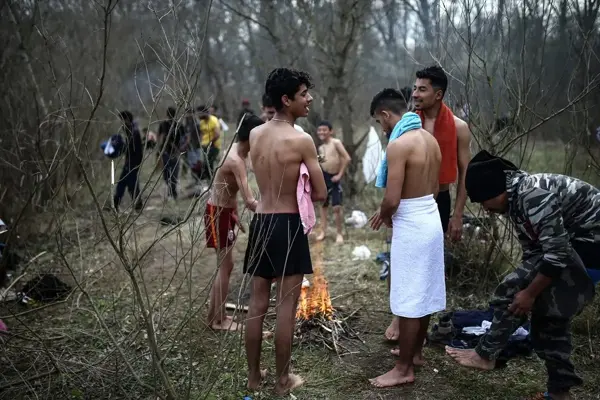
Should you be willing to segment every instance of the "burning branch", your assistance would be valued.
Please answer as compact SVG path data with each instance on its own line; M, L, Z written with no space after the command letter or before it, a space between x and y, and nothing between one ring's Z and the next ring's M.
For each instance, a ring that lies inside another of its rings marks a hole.
M338 354L344 349L344 354L354 353L340 345L340 338L357 339L364 344L356 332L351 329L347 322L355 313L350 314L347 318L342 317L339 312L333 308L328 289L328 283L323 274L322 261L322 243L318 242L314 248L314 258L315 264L313 281L311 286L306 279L302 286L296 315L297 321L297 335L301 342L315 340L321 342L324 346Z

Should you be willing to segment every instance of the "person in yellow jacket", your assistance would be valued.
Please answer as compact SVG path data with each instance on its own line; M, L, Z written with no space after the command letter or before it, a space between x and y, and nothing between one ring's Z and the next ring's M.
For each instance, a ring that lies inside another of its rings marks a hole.
M199 106L197 109L199 114L200 124L199 124L201 136L201 145L205 156L206 164L203 169L201 179L205 179L210 180L214 173L215 165L221 149L221 140L220 123L217 117L210 114L207 107L203 106Z

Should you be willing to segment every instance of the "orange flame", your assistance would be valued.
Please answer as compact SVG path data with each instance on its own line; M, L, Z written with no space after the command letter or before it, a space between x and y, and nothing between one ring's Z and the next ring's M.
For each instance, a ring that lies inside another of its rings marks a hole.
M302 286L297 311L296 318L307 320L319 316L327 319L331 319L334 310L332 306L328 290L328 283L323 274L322 267L322 242L318 242L315 246L314 263L315 267L313 272L314 276L311 287Z

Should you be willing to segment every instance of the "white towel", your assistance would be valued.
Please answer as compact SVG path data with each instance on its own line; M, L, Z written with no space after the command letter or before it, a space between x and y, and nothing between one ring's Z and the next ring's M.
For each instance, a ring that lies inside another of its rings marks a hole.
M402 199L398 208L392 219L393 225L390 267L391 276L390 305L392 313L397 316L409 318L420 318L444 310L446 306L446 298L444 260L444 237L437 204L432 194L423 197L408 199Z

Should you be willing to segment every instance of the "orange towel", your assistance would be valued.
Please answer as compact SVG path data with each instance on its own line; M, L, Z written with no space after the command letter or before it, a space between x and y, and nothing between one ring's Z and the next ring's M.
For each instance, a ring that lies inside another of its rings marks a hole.
M439 178L439 184L445 184L455 183L457 177L457 165L458 155L456 126L454 120L454 115L448 106L442 103L440 110L435 122L433 134L439 144L442 156ZM424 116L421 110L415 111L421 118L424 127L425 125Z

